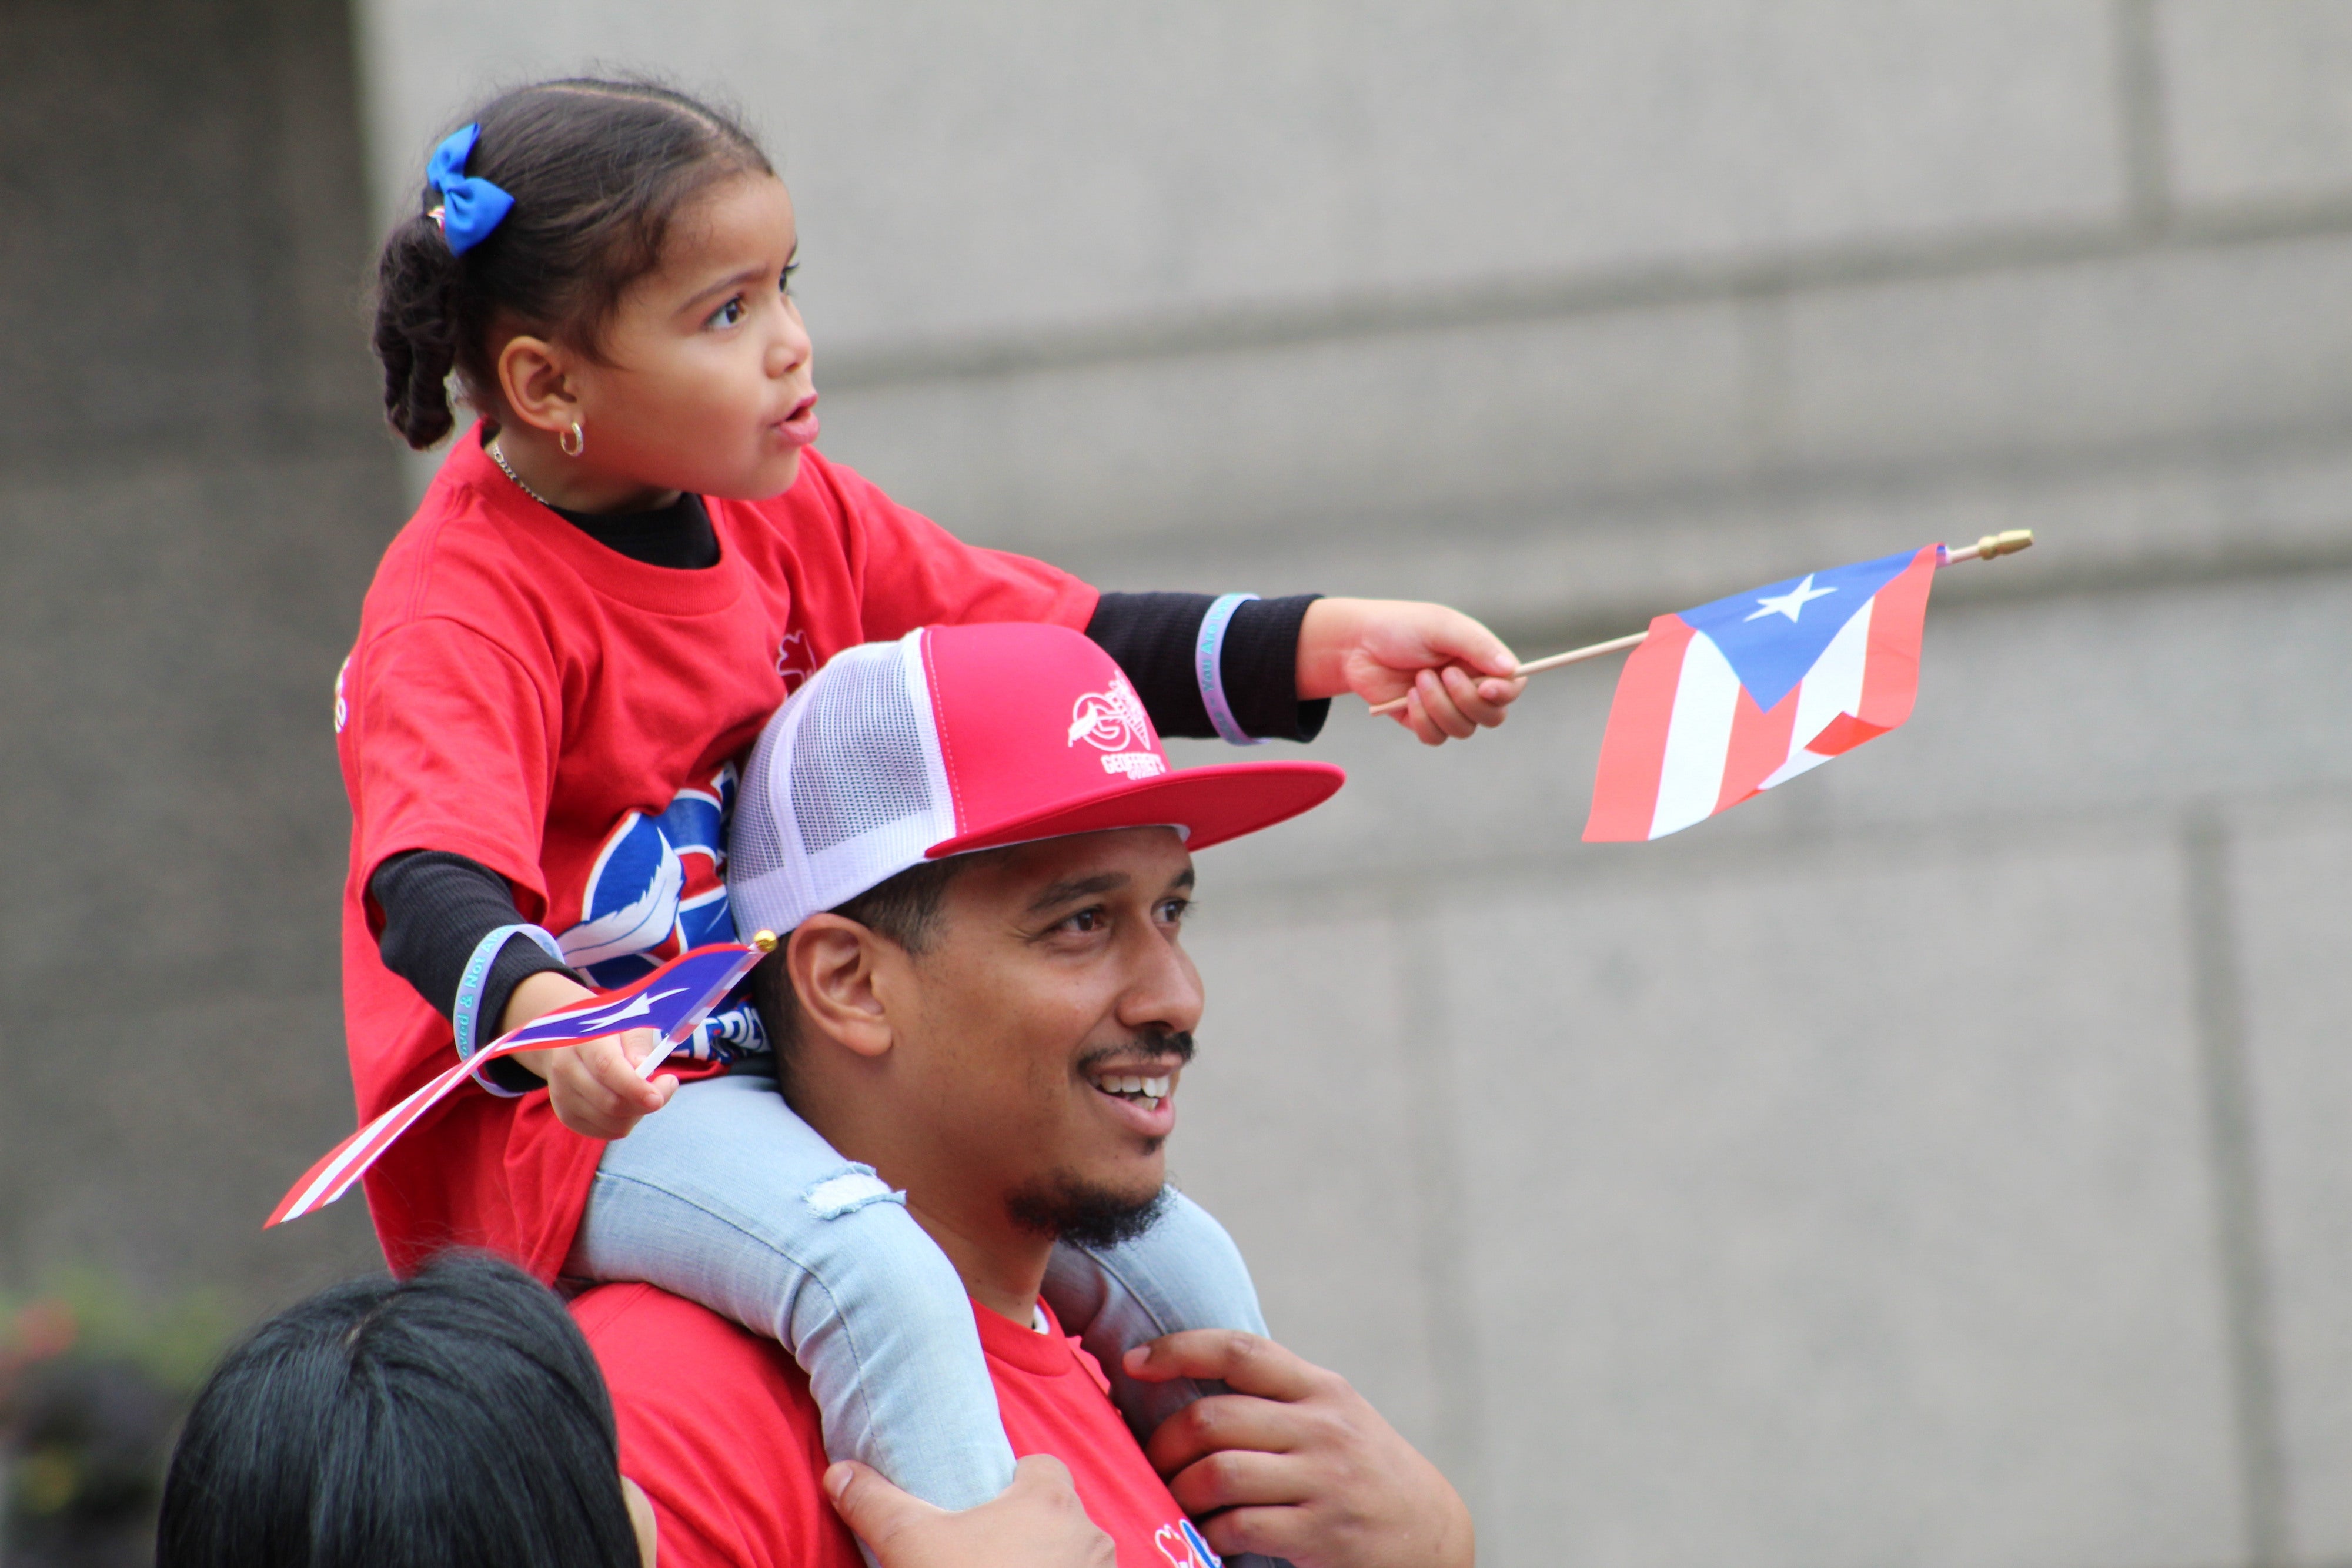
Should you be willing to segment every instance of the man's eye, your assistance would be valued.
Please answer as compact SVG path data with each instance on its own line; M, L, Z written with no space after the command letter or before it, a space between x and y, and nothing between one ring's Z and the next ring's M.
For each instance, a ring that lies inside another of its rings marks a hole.
M1172 897L1163 901L1160 906L1159 917L1162 923L1170 925L1181 924L1188 914L1192 905L1189 900L1180 897Z
M718 309L709 320L712 325L730 327L740 323L745 317L744 302L740 296L730 299Z
M1075 932L1090 933L1103 929L1108 924L1108 913L1099 907L1090 907L1072 915L1060 923L1062 928Z
M799 269L800 263L795 262L785 267L780 277L780 291L788 294L792 291L791 287L793 277Z

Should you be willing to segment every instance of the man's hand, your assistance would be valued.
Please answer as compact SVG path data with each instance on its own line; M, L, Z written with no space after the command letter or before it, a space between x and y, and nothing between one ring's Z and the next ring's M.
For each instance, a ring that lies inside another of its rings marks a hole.
M1454 1488L1338 1375L1314 1366L1270 1340L1236 1331L1196 1330L1167 1336L1127 1353L1126 1371L1151 1383L1179 1376L1223 1380L1235 1393L1201 1399L1161 1424L1145 1450L1186 1512L1204 1519L1202 1531L1218 1553L1255 1552L1289 1559L1302 1568L1470 1568L1475 1554L1471 1518Z
M579 1044L515 1053L512 1059L549 1082L551 1108L565 1126L584 1135L609 1140L625 1136L643 1116L666 1105L679 1082L675 1075L665 1073L648 1082L636 1067L660 1042L656 1031L638 1030ZM528 977L514 988L501 1019L500 1033L508 1033L560 1007L593 998L595 994L563 975L543 970Z
M1395 716L1427 746L1470 737L1478 727L1498 726L1525 685L1511 650L1477 621L1443 605L1411 601L1326 598L1309 604L1300 628L1297 663L1297 693L1307 700L1354 692L1373 706L1402 696L1408 700Z
M823 1484L843 1519L869 1546L883 1568L1116 1568L1115 1543L1087 1516L1066 1468L1058 1458L1034 1454L1019 1461L1012 1487L989 1503L957 1512L942 1511L900 1490L874 1469L853 1461L837 1462L825 1472Z

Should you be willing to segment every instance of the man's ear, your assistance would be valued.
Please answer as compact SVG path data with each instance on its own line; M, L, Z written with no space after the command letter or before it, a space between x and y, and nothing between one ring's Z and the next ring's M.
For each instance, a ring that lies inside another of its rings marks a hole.
M509 338L499 352L496 365L499 388L508 410L516 420L550 434L562 434L582 415L571 382L569 354L555 344L524 332Z
M796 994L805 1025L862 1056L877 1059L889 1050L897 1034L876 980L880 968L907 959L903 950L878 933L838 915L821 913L803 921L789 936L785 951L786 974Z

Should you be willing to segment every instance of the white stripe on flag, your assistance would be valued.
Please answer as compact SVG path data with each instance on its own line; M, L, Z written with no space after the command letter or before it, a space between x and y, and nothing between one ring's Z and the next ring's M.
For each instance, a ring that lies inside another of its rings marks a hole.
M1717 810L1741 686L1738 676L1717 646L1704 633L1695 633L1685 646L1670 717L1650 836L1653 840L1705 820Z
M1869 628L1875 601L1874 596L1841 628L1801 682L1788 759L1759 786L1767 789L1822 765L1832 758L1806 750L1805 747L1841 715L1859 715L1867 661Z
M375 1134L383 1126L397 1120L417 1103L432 1096L441 1079L435 1079L418 1089L350 1138L337 1156L325 1166L288 1211L286 1219L297 1218L334 1200L332 1196L321 1196L332 1189L337 1197L341 1189L335 1185L356 1162L362 1162L370 1148L376 1143Z

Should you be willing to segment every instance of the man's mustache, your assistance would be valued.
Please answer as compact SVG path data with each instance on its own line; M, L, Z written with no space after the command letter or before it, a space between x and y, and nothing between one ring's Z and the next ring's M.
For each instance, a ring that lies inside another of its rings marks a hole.
M1195 1054L1195 1042L1191 1031L1139 1031L1129 1042L1097 1048L1087 1052L1077 1061L1077 1069L1082 1073L1107 1062L1140 1054L1157 1057L1174 1057L1179 1065L1189 1063Z

